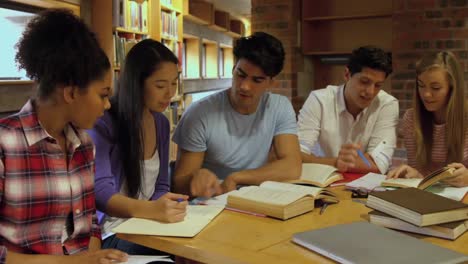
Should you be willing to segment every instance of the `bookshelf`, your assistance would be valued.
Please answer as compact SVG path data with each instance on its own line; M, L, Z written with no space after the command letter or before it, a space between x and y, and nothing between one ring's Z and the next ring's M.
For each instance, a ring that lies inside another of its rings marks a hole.
M329 0L327 1L302 1L302 31L301 36L302 51L312 63L314 79L310 86L314 89L319 89L324 87L329 84L336 84L343 83L344 63L352 50L360 46L369 45L374 45L380 47L391 53L392 37L392 18L393 10L392 1L384 1L362 0L351 1L343 0Z

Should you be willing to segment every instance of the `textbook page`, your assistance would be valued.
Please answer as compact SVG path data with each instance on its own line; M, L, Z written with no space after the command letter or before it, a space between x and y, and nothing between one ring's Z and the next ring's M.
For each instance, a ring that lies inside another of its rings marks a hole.
M322 188L318 187L307 186L299 185L288 183L277 182L271 181L266 181L261 184L260 183L260 187L265 188L277 190L286 190L295 192L299 192L304 194L304 196L309 195L311 195L315 197L322 191Z
M328 165L320 164L308 163L304 163L302 166L302 173L300 179L314 181L322 183L326 182L329 177L330 176L335 173L337 169L334 167Z
M222 206L188 205L187 210L187 214L184 221L175 223L164 223L147 219L135 218L130 219L113 229L114 234L115 233L140 234L145 235L171 236L182 237L193 237L198 233L216 217L224 208L224 206Z
M244 187L239 190L233 192L230 196L234 196L254 201L275 205L284 206L296 201L305 196L305 194L301 192L296 192L285 190L277 190L265 188L262 188L258 186L247 186L249 187Z
M129 255L127 261L120 264L145 264L149 263L153 261L164 262L170 263L174 263L174 261L167 256L154 256L136 255Z
M351 190L358 189L370 191L371 191L378 187L380 187L382 182L386 179L386 175L374 173L368 173L362 177L350 182L345 185L347 189L353 189Z
M418 188L419 185L423 179L421 178L393 178L391 179L387 179L382 182L382 185L391 184L395 186L401 186Z

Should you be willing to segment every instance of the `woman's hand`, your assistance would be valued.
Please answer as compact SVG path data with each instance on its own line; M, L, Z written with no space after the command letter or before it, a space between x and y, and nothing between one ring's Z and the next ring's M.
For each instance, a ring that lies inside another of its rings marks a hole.
M460 163L451 163L446 167L455 168L455 170L453 173L454 177L449 178L445 180L443 180L443 182L456 187L464 187L468 186L468 171L464 165Z
M404 164L403 164L392 170L388 172L387 177L387 179L396 178L423 178L423 175L420 173L415 169L408 165Z

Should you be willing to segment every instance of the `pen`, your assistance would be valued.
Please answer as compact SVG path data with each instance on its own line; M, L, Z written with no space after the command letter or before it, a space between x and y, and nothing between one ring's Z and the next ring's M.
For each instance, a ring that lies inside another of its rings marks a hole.
M321 206L320 214L321 216L327 207L328 207L329 203L324 203L322 207Z
M178 198L176 201L179 203L184 201L184 199L182 198Z
M357 152L358 154L364 162L368 167L371 167L371 163L369 161L364 155L360 149L358 149Z

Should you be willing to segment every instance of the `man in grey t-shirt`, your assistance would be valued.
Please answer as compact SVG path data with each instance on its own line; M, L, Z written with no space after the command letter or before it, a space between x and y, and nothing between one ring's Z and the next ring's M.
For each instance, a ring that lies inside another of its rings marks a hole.
M286 97L265 92L273 83L273 79L282 70L284 62L284 52L281 42L272 36L259 31L248 37L241 38L235 43L234 54L236 62L233 72L232 87L196 102L187 109L177 127L172 140L179 145L180 151L174 176L174 191L191 195L208 197L235 189L237 185L257 185L266 180L281 181L299 178L301 171L301 158L298 140L295 114L290 102Z

